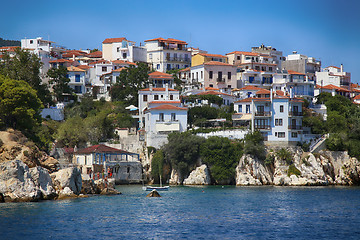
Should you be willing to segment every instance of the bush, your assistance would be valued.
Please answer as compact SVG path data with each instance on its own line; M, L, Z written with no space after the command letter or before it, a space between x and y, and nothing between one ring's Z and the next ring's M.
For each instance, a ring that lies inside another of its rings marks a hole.
M292 164L292 155L289 151L284 148L282 148L276 152L276 156L281 160L285 161L288 165Z
M265 165L270 165L274 164L275 158L276 157L272 154L268 154L265 159L264 161Z
M300 170L296 168L294 164L291 164L288 169L288 174L287 174L289 178L292 174L293 175L300 176L301 174Z
M153 178L156 182L161 182L159 181L160 177L160 173L163 179L164 156L164 155L162 151L160 150L155 153L153 159L152 157L151 166L151 174Z
M245 140L244 145L244 152L245 154L249 154L253 156L258 158L260 160L265 160L266 156L265 147L263 143L263 137L260 132L256 131L255 132L246 134L244 140Z

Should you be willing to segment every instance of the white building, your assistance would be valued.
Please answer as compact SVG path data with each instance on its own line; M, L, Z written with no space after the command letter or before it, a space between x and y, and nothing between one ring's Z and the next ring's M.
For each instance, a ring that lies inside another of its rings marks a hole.
M168 70L175 69L181 69L189 67L191 63L191 52L187 48L187 42L175 39L170 38L166 39L162 38L156 38L145 41L145 46L147 50L147 61L151 66L154 70L164 72Z
M252 52L257 53L268 55L270 55L272 58L275 64L277 64L277 68L280 69L282 69L281 63L285 60L285 56L284 58L283 55L282 51L278 51L277 49L272 47L273 46L264 46L263 44L259 47L252 47Z
M174 78L173 75L161 72L156 71L154 72L149 73L149 82L156 88L166 88L166 84L169 88L175 88Z
M145 47L135 45L135 42L127 40L127 39L123 37L121 38L109 38L105 39L102 43L102 49L103 59L110 61L116 60L120 60L132 62L146 62L147 59L146 54L147 52Z
M341 67L331 66L325 68L320 72L316 72L316 76L317 84L321 86L329 85L330 84L343 88L350 90L351 82L351 73L347 72L344 72L343 67L341 63Z
M68 72L67 76L70 80L71 81L67 84L75 91L73 92L79 96L81 96L91 90L90 78L89 80L90 75L89 70L79 68L74 66L71 66L67 68Z
M302 99L292 98L275 94L270 94L270 97L266 98L247 98L234 103L234 109L237 113L236 116L236 120L243 121L247 121L251 127L252 132L256 130L260 131L268 145L296 144L297 142L302 141L303 132L302 129Z
M320 72L321 66L321 61L317 60L313 57L309 57L305 55L299 54L295 51L294 50L293 54L287 55L286 60L282 62L282 67L283 69L295 71L301 73L306 74L310 80L316 80L315 78L315 74L316 72Z

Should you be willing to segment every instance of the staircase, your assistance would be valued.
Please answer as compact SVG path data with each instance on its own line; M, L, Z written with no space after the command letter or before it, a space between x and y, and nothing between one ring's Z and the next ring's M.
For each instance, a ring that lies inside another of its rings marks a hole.
M314 142L310 145L309 150L312 153L319 150L323 145L324 143L325 145L325 141L329 136L329 134L325 134L319 138Z

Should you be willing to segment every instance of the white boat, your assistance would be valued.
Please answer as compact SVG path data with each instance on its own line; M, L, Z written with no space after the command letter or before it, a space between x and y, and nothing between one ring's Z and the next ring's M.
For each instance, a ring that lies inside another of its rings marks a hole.
M156 190L159 191L165 191L169 190L169 187L171 186L162 186L161 174L160 176L160 185L159 187L153 186L143 186L143 190L148 191Z

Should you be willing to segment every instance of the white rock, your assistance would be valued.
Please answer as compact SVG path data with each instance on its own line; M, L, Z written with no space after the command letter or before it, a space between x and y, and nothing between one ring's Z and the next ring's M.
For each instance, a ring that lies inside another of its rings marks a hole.
M254 185L271 184L273 183L272 176L272 175L269 169L260 161L251 157L250 155L243 155L240 160L238 165L236 168L236 185Z
M171 185L177 185L181 184L180 179L179 173L176 171L178 170L172 169L170 178L169 183Z
M57 187L59 192L63 190L67 187L72 191L72 193L77 195L80 193L82 185L82 181L80 169L72 167L70 168L62 169L57 172L51 174L51 177L53 180L54 185Z
M185 185L207 185L211 184L211 181L209 172L208 167L204 164L199 167L198 167L190 173L189 177L184 180L183 183Z
M56 196L56 192L53 186L52 180L49 173L48 172L45 168L38 166L37 167L31 168L30 171L31 176L35 184L40 190L44 199L52 199Z

